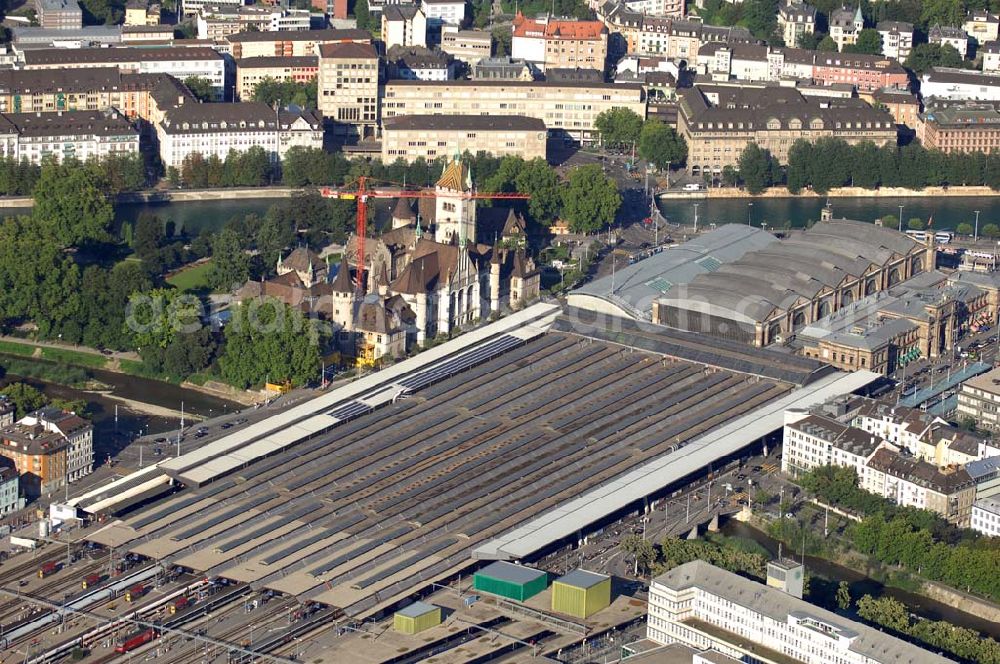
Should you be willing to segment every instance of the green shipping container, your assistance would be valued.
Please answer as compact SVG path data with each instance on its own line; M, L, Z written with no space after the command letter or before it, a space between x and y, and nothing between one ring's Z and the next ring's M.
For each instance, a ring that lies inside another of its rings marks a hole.
M498 561L475 573L473 585L476 590L523 602L544 590L548 584L548 576L546 572L507 562Z
M394 613L393 623L395 631L405 634L412 635L441 624L441 611L440 607L421 602L416 602Z
M611 576L580 570L575 570L556 580L553 584L551 607L553 611L584 619L609 606L611 601Z

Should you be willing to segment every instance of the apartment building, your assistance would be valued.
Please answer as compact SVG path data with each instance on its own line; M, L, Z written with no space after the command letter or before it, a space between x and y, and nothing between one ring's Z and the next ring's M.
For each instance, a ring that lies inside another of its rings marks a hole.
M381 37L386 49L396 46L409 47L418 46L427 47L427 21L423 12L419 7L412 5L389 5L381 13Z
M512 57L522 59L543 71L547 68L584 68L604 71L608 55L608 29L599 21L573 20L544 17L532 20L518 14L514 19L511 51Z
M28 71L7 69L0 71L0 113L27 113L67 111L96 111L113 107L130 118L149 119L153 91L161 86L181 90L182 86L173 78L163 74L145 74L123 73L114 66L105 68Z
M230 151L244 151L257 146L264 149L273 163L278 163L290 149L297 146L319 149L323 146L323 119L316 111L294 112L287 110L276 111L266 104L254 102L242 102L231 104L184 104L167 110L163 119L156 127L161 159L165 167L180 168L187 157L193 154L199 154L206 158L214 155L224 160Z
M93 465L93 425L73 413L47 408L30 414L21 420L0 430L0 455L12 461L21 477L21 487L27 499L47 496L64 488L67 481L71 482L90 473Z
M732 80L742 81L775 82L790 79L814 82L822 86L852 85L862 92L872 92L886 88L907 88L909 79L906 70L896 61L884 57L861 54L844 54L746 44L723 44L709 43L700 48L697 56L699 72L710 75L713 80L721 82Z
M238 99L249 100L252 96L258 84L265 79L272 79L278 81L290 81L298 83L309 83L317 78L319 69L319 61L317 56L292 56L290 57L262 57L246 58L236 62L236 91Z
M395 79L430 81L445 81L455 78L456 66L447 53L439 50L433 50L421 47L408 47L394 46L387 51L386 58L386 80Z
M939 468L933 464L899 454L885 448L877 451L866 465L865 472L861 479L861 489L886 497L899 505L934 511L951 523L961 528L969 527L976 485L971 476L962 468L954 466Z
M905 61L912 50L914 29L913 25L907 22L886 20L878 23L876 28L882 38L882 54L886 57L893 58L900 61Z
M983 44L978 50L982 57L982 71L985 73L1000 73L1000 42L996 41L990 41Z
M960 54L963 59L968 55L968 36L965 30L956 27L935 25L930 30L928 34L928 40L930 44L948 45L954 48Z
M25 500L20 495L20 478L17 470L9 459L3 458L6 465L0 466L0 516L5 515L23 508L25 504Z
M978 45L982 46L988 42L997 40L1000 35L1000 18L986 10L973 10L968 13L962 28L970 38L974 39Z
M843 7L830 13L828 23L829 35L837 45L839 51L843 52L845 46L855 44L859 33L864 29L864 20L859 3L855 10Z
M426 19L428 26L439 32L444 25L461 26L465 20L466 3L462 0L420 0L420 8Z
M518 115L542 120L552 135L588 142L595 137L594 120L601 112L613 108L628 108L644 118L646 114L645 94L641 86L632 84L557 83L546 81L523 82L519 81L460 80L444 82L390 81L384 85L382 118L410 115Z
M598 9L598 16L609 31L608 44L609 56L615 60L627 54L646 56L663 56L673 60L685 60L692 66L696 65L699 49L707 43L738 44L754 44L759 43L746 28L709 26L701 22L672 17L646 14L631 9L623 2L609 2Z
M850 467L856 471L859 477L863 476L866 464L883 444L883 440L872 434L823 415L786 411L783 433L782 472L795 476L809 471L817 467L831 465Z
M221 40L230 35L245 31L262 32L308 31L311 26L311 15L308 10L282 9L270 7L250 6L233 7L229 6L204 6L197 16L198 39Z
M24 51L24 70L29 71L117 67L121 72L156 74L169 74L181 80L191 77L206 78L210 83L218 101L223 98L226 77L225 58L212 48L202 47L188 48L136 48L34 49Z
M382 159L385 164L401 159L409 163L421 157L430 162L439 157L467 153L487 153L497 157L510 155L522 157L527 160L546 157L547 132L544 122L536 118L505 115L410 115L384 119L382 130Z
M629 10L652 16L658 16L674 18L683 18L686 14L686 4L685 0L624 0L624 4ZM597 7L592 8L599 9L600 2L597 2Z
M795 48L799 47L804 36L814 33L816 21L816 8L803 2L791 1L780 5L778 12L778 24L781 29L785 46Z
M1000 431L1000 369L996 369L972 378L961 384L958 394L957 416L961 419L970 418L975 422L977 427L992 431Z
M321 113L334 121L334 132L338 134L354 134L364 137L375 133L379 119L378 114L380 66L378 54L370 44L349 43L324 44L320 48L318 89L318 105Z
M286 32L243 32L227 36L225 40L230 46L232 56L237 60L254 57L283 57L316 55L318 47L327 44L347 43L370 44L372 40L372 33L357 29L323 29L321 30L305 30Z
M491 57L492 49L492 37L489 32L476 30L450 30L446 29L442 32L441 45L441 50L450 55L457 60L471 65L485 58Z
M33 164L41 164L43 160L54 158L60 161L70 158L75 158L84 161L93 158L100 159L110 155L139 154L139 132L129 120L113 109L102 111L60 111L45 113L11 113L0 115L0 155L17 161L25 160Z
M710 649L741 662L836 664L946 664L950 660L864 624L830 612L776 588L753 581L700 560L695 560L678 566L651 580L648 605L647 638L662 645L679 643L701 651Z
M678 130L689 146L687 169L690 174L720 174L726 166L737 166L740 155L748 143L752 142L769 151L779 162L786 163L789 149L797 139L813 141L823 136L833 136L854 144L867 140L879 145L896 142L896 126L891 116L857 99L821 99L804 97L797 89L762 87L753 88L704 85L679 91Z
M204 7L209 5L219 7L225 6L237 8L245 5L244 0L181 0L183 14L188 16L200 13Z
M36 16L39 26L46 29L67 30L77 30L83 27L82 9L76 0L35 0L34 5Z
M528 64L523 60L513 60L510 56L485 58L472 64L471 76L473 80L482 81L486 80L499 81L521 81L530 82L535 78Z
M995 104L980 102L970 102L965 104L939 108L930 108L920 116L917 128L917 134L924 146L947 153L984 152L989 153L1000 150L1000 113Z
M980 498L973 503L971 511L970 524L970 528L984 535L991 537L996 537L1000 536L1000 500L993 498Z
M130 0L126 3L123 27L155 26L160 24L161 5L158 3L148 3L143 0Z
M919 114L921 106L919 98L915 94L904 88L894 88L890 87L877 90L871 93L871 102L880 105L890 113L898 125L902 125L915 130L920 123Z

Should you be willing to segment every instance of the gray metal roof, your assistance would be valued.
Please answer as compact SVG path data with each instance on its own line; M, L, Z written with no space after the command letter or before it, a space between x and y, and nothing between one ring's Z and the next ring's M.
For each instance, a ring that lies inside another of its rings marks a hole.
M712 462L736 451L783 427L785 410L792 408L808 408L824 402L835 396L848 394L881 378L879 374L863 370L848 374L838 373L824 377L807 386L795 390L717 428L680 447L579 496L478 547L472 554L481 559L523 559L542 549L551 543L584 530L597 521L679 480L705 468Z
M694 587L782 623L786 623L789 617L814 619L832 627L842 638L850 641L849 650L863 655L873 662L899 664L945 664L950 660L861 623L833 613L781 591L714 566L699 559L679 566L655 578L653 582L676 591Z
M610 578L608 575L600 574L581 569L577 569L572 571L557 579L556 582L584 589L594 586Z
M980 459L968 462L965 466L966 472L977 481L1000 472L1000 457L987 457L989 458Z
M774 236L760 229L737 224L726 224L687 242L618 270L613 278L608 276L590 282L570 293L571 303L574 295L586 295L605 299L631 311L634 317L649 318L653 301L661 297L675 286L688 283L697 276L718 270L720 266L736 260L748 252L761 249L778 241Z
M497 561L478 571L475 575L481 575L521 585L531 582L538 578L547 574L545 571L539 570L516 564L504 561Z
M423 602L417 601L397 611L396 614L413 618L419 617L436 610L439 610L439 607Z

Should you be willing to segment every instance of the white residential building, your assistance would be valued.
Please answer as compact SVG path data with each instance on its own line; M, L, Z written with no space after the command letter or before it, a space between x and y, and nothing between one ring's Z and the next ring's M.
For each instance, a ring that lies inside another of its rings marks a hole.
M950 45L960 54L963 59L966 58L968 51L968 36L964 29L947 26L942 26L936 25L930 29L928 36L928 40L930 44Z
M960 100L1000 101L1000 76L990 73L939 67L935 67L922 75L920 89L921 95L925 100L931 98Z
M188 103L169 109L162 120L156 127L161 159L165 167L181 168L185 159L191 154L200 154L205 158L214 155L224 160L230 151L244 151L256 146L264 148L272 162L279 162L291 147L323 148L323 130L322 117L316 112L275 111L264 103L243 102L234 104L210 104Z
M859 478L863 476L865 465L883 443L878 437L825 416L794 411L786 411L783 435L782 472L794 475L825 465L845 466L854 468Z
M867 463L860 484L861 488L871 493L885 497L897 504L936 512L944 518L959 527L969 527L972 504L975 500L976 483L964 468L953 466L939 468L933 464L900 454L886 447L878 449Z
M844 7L832 12L829 18L829 36L836 42L839 51L843 52L845 46L855 44L859 33L864 29L864 21L859 3L855 11Z
M182 0L182 7L184 15L191 15L199 13L207 5L220 7L224 6L235 7L237 8L245 5L244 0Z
M421 0L420 5L422 11L427 21L428 25L436 27L439 30L441 25L460 26L465 19L465 11L466 3L462 0Z
M974 39L980 46L988 42L997 40L1000 36L1000 18L986 10L973 10L967 15L966 20L962 26L970 38Z
M422 9L412 5L389 5L384 8L381 18L381 37L386 49L396 46L410 47L415 46L427 47L427 21Z
M900 61L905 61L913 48L913 35L914 29L912 24L899 21L880 21L876 28L882 38L882 53L887 57L894 58Z
M681 18L685 17L685 0L624 0L624 3L628 10L651 16Z
M84 161L92 158L99 159L112 155L139 154L139 132L130 121L112 109L106 111L61 111L49 113L15 113L0 115L0 155L17 161L25 160L33 164L39 164L48 157L61 161L71 157Z
M714 649L739 661L772 663L792 660L809 664L947 664L950 660L866 625L828 611L784 592L719 568L699 560L680 565L653 579L649 592L647 638L659 644L681 643L697 650Z
M982 55L982 72L994 74L1000 73L1000 41L993 40L985 43L980 47L979 51Z
M970 526L971 529L990 537L996 537L1000 536L1000 500L993 498L982 498L975 501L972 507Z
M789 1L778 8L778 24L781 29L785 46L795 48L800 47L802 38L806 35L814 33L816 21L816 8L805 3L796 1Z

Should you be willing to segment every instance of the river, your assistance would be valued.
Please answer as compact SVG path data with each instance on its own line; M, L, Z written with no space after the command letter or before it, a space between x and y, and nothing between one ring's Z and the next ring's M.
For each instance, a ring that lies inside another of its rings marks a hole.
M849 582L852 597L856 600L867 593L876 597L884 595L892 597L903 603L916 615L933 620L944 620L956 625L972 629L1000 640L1000 625L980 617L958 610L953 607L915 593L884 585L855 570L838 565L824 559L806 556L805 564L812 577L811 587L814 593L809 600L831 608L839 581ZM773 556L777 556L778 542L759 530L734 519L730 519L723 524L721 531L724 535L752 540L764 547Z
M765 222L769 228L782 228L790 221L792 227L802 227L809 221L819 221L821 208L826 204L826 199L811 197L792 197L788 198L718 198L662 199L658 201L659 210L672 222L693 225L696 202L699 226L711 223L747 223L748 212L753 225L759 227ZM952 230L961 222L974 223L976 210L980 210L980 228L989 223L1000 225L1000 197L941 197L877 198L862 197L858 198L830 198L835 217L869 221L889 215L898 216L902 204L904 221L917 217L925 221L933 216L933 229Z
M86 401L88 405L87 417L93 421L95 428L94 437L95 461L103 461L109 454L114 456L131 440L139 435L171 431L178 427L179 418L148 415L132 409L123 403L108 396L34 378L24 378L7 373L0 381L0 386L19 381L33 385L51 398ZM180 411L182 401L185 413L203 417L210 417L242 408L239 404L165 382L95 369L87 369L93 378L110 387L109 391L113 395ZM4 357L0 356L0 366Z

